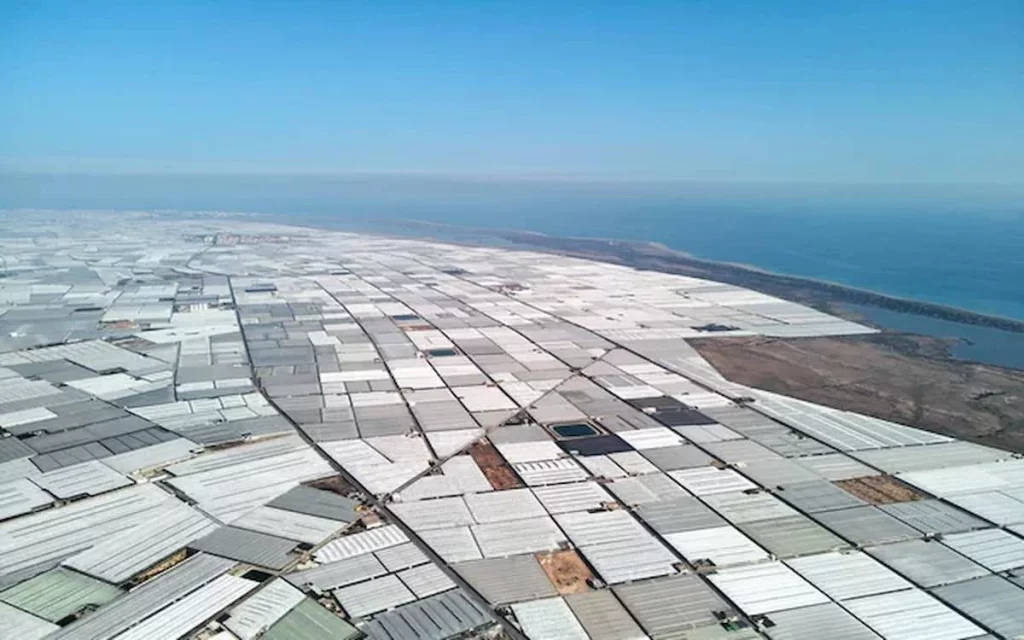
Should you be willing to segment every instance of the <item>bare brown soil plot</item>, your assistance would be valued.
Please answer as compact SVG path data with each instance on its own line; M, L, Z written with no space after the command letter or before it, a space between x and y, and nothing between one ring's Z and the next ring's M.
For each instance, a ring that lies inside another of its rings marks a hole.
M482 441L478 441L471 446L469 451L474 460L480 467L502 466L506 463L494 446L487 442Z
M496 449L490 443L478 442L471 446L469 452L471 456L495 490L519 488L523 486L513 469L509 467Z
M185 560L188 556L188 550L181 550L146 570L134 576L130 582L133 584L140 584L148 580L169 570Z
M520 488L524 486L519 480L512 469L505 467L489 467L481 469L490 484L496 490L502 490Z
M870 476L834 482L837 486L865 501L876 505L921 500L922 496L907 486L889 476Z
M551 582L560 594L564 595L584 592L591 589L587 581L593 579L593 574L575 550L564 550L555 552L537 554L536 557Z
M355 488L347 482L344 478L338 475L328 477L315 480L307 483L308 486L315 488L332 492L342 496L347 496L356 492Z
M1024 452L1024 372L936 357L942 350L937 340L906 334L884 334L864 337L779 339L767 338L711 338L690 341L693 346L728 379L738 383L983 444Z

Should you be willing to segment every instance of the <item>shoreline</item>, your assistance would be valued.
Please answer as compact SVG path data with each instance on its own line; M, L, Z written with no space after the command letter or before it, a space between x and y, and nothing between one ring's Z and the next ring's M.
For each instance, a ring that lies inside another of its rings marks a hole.
M523 248L583 258L602 260L636 268L689 275L749 288L810 305L833 314L842 313L834 305L859 304L917 316L935 318L955 323L996 329L1013 333L1024 333L1024 320L982 313L967 309L867 290L831 281L770 271L753 265L700 258L686 252L669 248L661 243L584 237L562 237L529 231L479 229L413 220L401 222L407 227L433 229L484 238L496 238Z
M910 340L883 340L885 347L907 356L947 362L969 363L1013 371L1024 371L1024 356L994 357L985 353L955 353L958 344L974 344L963 337L967 327L1004 334L1014 342L1013 352L1019 353L1018 341L1024 333L1024 321L875 292L824 280L773 272L751 265L698 258L684 251L672 249L660 243L602 238L553 236L539 232L480 228L417 220L351 221L332 219L298 220L272 213L221 214L230 217L236 215L313 232L329 230L405 239L439 242L470 247L526 251L568 256L620 265L638 269L690 276L739 286L808 306L823 312L878 329L880 336L906 337ZM865 307L905 315L912 323L914 318L947 322L964 328L948 333L931 333L927 329L897 327L864 314ZM179 215L189 215L194 212L175 212Z

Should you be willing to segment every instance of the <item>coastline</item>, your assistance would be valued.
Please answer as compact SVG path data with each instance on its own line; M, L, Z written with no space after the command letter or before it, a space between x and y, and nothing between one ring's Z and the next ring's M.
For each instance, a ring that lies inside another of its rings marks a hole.
M833 313L838 311L830 305L845 303L872 306L902 313L935 318L957 323L986 327L1024 334L1024 321L921 300L890 295L830 281L775 272L747 264L709 260L669 248L658 243L584 238L560 238L543 234L508 231L493 232L498 238L535 249L550 249L562 254L604 259L641 269L650 269L703 277L810 304Z
M929 315L906 315L916 322L941 314L947 318L972 320L952 327L953 331L936 336L905 328L884 326L879 334L811 338L737 337L708 336L687 341L724 376L734 382L839 409L854 412L1024 454L1024 356L1011 362L993 362L957 352L968 327L982 335L999 334L1017 348L1024 345L1024 323L1012 322L1018 330L1008 333L997 328L1010 320L862 291L839 285L766 272L758 268L699 259L655 244L586 238L557 238L538 233L477 229L427 223L394 222L353 225L337 220L289 220L282 216L256 216L313 234L327 229L387 237L438 242L481 248L496 248L571 256L644 269L687 275L744 286L876 326L883 323L866 322L865 309L849 302L868 298L888 301L905 311L928 310Z
M819 279L774 272L753 265L700 258L658 243L582 237L560 237L529 231L483 229L420 221L403 221L388 224L387 231L379 227L366 231L378 234L425 239L464 245L535 251L602 261L635 268L691 276L740 286L806 305L824 312L879 329L883 336L908 339L884 339L887 347L907 356L952 362L975 363L1017 371L1024 370L1024 321L913 299L886 294ZM922 349L922 340L928 340L929 346ZM901 317L900 323L890 321L897 316Z
M547 252L720 281L760 291L882 329L873 335L785 339L760 337L742 338L705 337L687 342L731 381L847 411L851 411L981 444L1024 453L1024 359L990 360L980 352L962 353L963 333L1000 334L1018 347L1024 339L1024 322L849 287L836 283L773 273L752 266L701 259L657 244L589 238L558 238L535 232L495 231L420 223L406 225L402 232L408 237L471 245ZM941 321L953 323L953 335L935 335L876 322L862 312L871 307L933 323Z
M351 221L332 219L294 219L282 214L258 213L248 215L267 221L313 230L330 229L390 237L438 241L466 246L499 248L572 256L642 269L691 276L740 286L806 305L824 312L879 329L887 336L906 336L913 339L889 341L888 346L906 355L953 362L970 362L1014 370L1024 370L1024 321L913 299L890 295L830 281L770 271L753 265L699 258L656 242L586 237L563 237L532 231L481 228L419 220ZM941 332L929 331L929 325L948 323ZM905 320L894 325L885 318L902 315ZM930 348L921 349L921 338L930 338ZM980 345L975 346L975 336L981 336Z
M986 327L1016 333L1024 333L1024 320L973 311L969 309L887 294L827 280L773 271L749 264L700 258L657 242L574 236L555 236L539 232L472 227L412 219L388 220L367 225L364 221L353 223L324 218L312 220L296 220L285 214L261 212L217 212L226 217L245 216L307 229L335 229L397 237L410 237L473 246L494 247L497 240L502 248L531 250L604 261L630 267L699 277L744 287L805 304L829 313L850 317L850 312L841 308L842 303L866 305L913 315L936 318L962 324ZM200 212L165 210L154 214L194 215ZM428 236L427 230L442 232L439 236Z

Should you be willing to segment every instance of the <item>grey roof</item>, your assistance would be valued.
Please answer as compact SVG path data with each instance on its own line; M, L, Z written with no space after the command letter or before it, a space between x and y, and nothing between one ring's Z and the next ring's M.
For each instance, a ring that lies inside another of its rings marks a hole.
M564 513L555 516L555 520L561 528L577 546L582 546L609 542L633 540L649 535L643 528L627 511L621 510Z
M506 425L487 434L487 438L495 444L507 444L513 442L538 442L551 439L551 437L545 429L537 425Z
M588 636L579 622L563 599L559 598L548 598L544 599L514 604L510 607L515 619L525 635L530 638L557 638L561 640L588 640Z
M753 460L744 466L743 473L765 487L787 486L807 482L820 481L821 477L795 461L787 459Z
M425 563L429 561L426 555L414 543L408 542L385 549L376 552L376 556L387 569L389 571L395 571L406 568Z
M768 427L748 430L746 434L748 438L770 449L780 455L790 458L795 458L803 456L812 456L831 453L835 450L828 445L809 438L798 432L781 426L777 428Z
M835 601L845 601L866 596L910 589L912 584L889 568L863 552L835 552L804 556L786 561L787 565L801 576Z
M887 448L868 451L860 451L850 454L873 466L892 474L921 470L928 470L1001 460L1012 456L1010 452L991 448L963 441L934 443L923 447Z
M229 560L199 553L161 575L146 582L124 596L115 600L99 610L66 627L53 636L53 640L92 640L112 637L130 626L228 571L235 563Z
M404 605L377 616L365 629L369 637L381 640L444 640L484 626L494 622L493 617L485 610L481 608L461 590L453 590Z
M62 559L78 551L86 549L114 533L151 520L170 504L171 498L157 486L148 484L133 486L71 503L56 509L49 509L0 524L0 573L13 572L58 558Z
M969 558L993 571L1000 571L1024 567L1024 540L1006 531L998 529L989 529L948 535L943 537L943 543Z
M928 588L988 575L988 570L937 541L909 540L875 547L868 547L865 551L891 568L922 587Z
M9 637L21 640L37 640L60 628L56 625L5 603L0 602L0 628Z
M725 612L729 615L735 615L735 611L696 575L686 574L611 587L613 591L649 635L660 638L680 635L684 631L712 624L717 621L715 612Z
M457 587L455 583L437 564L427 563L400 571L396 574L403 584L408 588L419 598L430 596Z
M87 495L93 495L125 486L133 483L129 479L98 461L91 461L48 472L32 479L32 481L58 498L65 499Z
M268 506L345 522L352 522L358 519L359 515L356 511L359 502L332 492L311 487L299 485L271 501Z
M9 368L26 377L36 377L52 383L61 383L95 376L95 372L66 360L52 360L54 361L36 362L9 365Z
M369 528L365 530L336 538L323 546L315 553L316 561L321 562L331 562L376 551L408 542L408 538L397 525L391 524Z
M564 599L587 633L594 640L636 640L644 637L643 631L609 589L566 595Z
M35 565L29 566L7 574L0 576L0 590L13 586L59 566L63 558L57 557Z
M13 437L0 437L0 463L35 455L35 450L23 443L20 439Z
M544 516L504 522L474 525L470 528L484 557L498 557L557 549L566 538L550 516Z
M987 528L990 524L953 506L934 499L925 499L916 501L879 505L880 509L924 533L953 533L975 529Z
M112 583L120 583L178 551L195 540L213 531L216 527L214 522L190 506L180 503L173 503L155 518L138 526L110 535L91 548L64 560L64 564Z
M305 448L301 439L296 435L265 440L245 447L232 448L178 463L168 467L168 471L176 476L181 476L231 467L239 469L248 468L249 463L256 463L285 454L298 452Z
M169 385L164 387L118 399L118 402L125 407L133 407L159 403L173 402L175 399L175 390L173 386Z
M974 638L984 633L982 629L926 592L918 589L907 590L847 600L843 606L860 620L884 637L890 639L905 638L909 640L920 638Z
M129 417L129 413L122 409L102 401L89 398L80 402L74 402L55 407L51 410L57 417L17 426L10 431L17 435L39 431L54 433L100 423L117 418Z
M290 553L298 545L295 541L223 525L211 533L190 544L192 548L236 560L274 569L282 569L296 558Z
M705 496L703 500L725 518L734 524L789 517L799 515L794 509L771 494L766 492L749 493L745 492L728 492Z
M667 471L706 466L710 464L713 458L694 445L675 445L673 446L650 448L642 450L641 454L656 466L663 471Z
M115 455L146 449L160 443L181 440L177 435L165 429L158 427L154 427L146 429L102 439L98 442ZM105 459L104 464L110 463L110 459Z
M230 455L221 460L227 464L227 468L210 469L171 479L167 482L200 504L205 511L218 518L229 519L241 516L303 481L331 475L332 469L317 453L301 444L290 452L273 456L273 460L248 460L231 466ZM219 452L170 467L170 471L200 461L206 458L213 459L220 456Z
M351 617L359 617L385 610L416 600L415 594L392 573L383 577L350 585L333 590L333 594L337 601Z
M781 458L778 454L752 440L742 439L708 443L703 446L716 457L721 460L731 463L747 463L759 460L769 460Z
M260 584L256 581L229 574L220 576L174 603L169 603L159 611L123 633L117 640L150 640L154 638L180 638L197 629L215 617L223 610L240 600Z
M861 546L921 537L919 532L873 506L865 506L813 514L814 519L843 537Z
M690 496L674 479L663 473L658 473L634 477L617 479L606 486L616 497L622 503L628 505L644 504L657 501Z
M777 495L803 512L812 513L862 506L868 504L829 482L821 481L814 481L788 485Z
M138 416L126 415L126 416L63 431L41 435L24 440L26 444L40 454L49 453L106 439L147 430L156 426L152 423Z
M385 575L389 571L374 555L368 553L325 564L312 568L287 574L285 578L294 585L301 588L312 586L322 591L333 589L360 581Z
M835 603L829 603L771 613L766 617L770 623L761 626L771 640L820 640L826 638L830 640L879 640L880 637Z
M230 610L228 619L223 624L242 640L250 640L267 629L305 599L303 593L282 579L276 578L267 583L260 589Z
M947 603L966 614L989 629L1008 638L1015 638L1024 635L1024 589L998 576L993 575L970 581L937 588L931 592Z
M393 513L417 531L426 529L443 528L460 525L471 525L475 522L462 496L457 496L424 501L394 503L391 507Z
M418 403L410 407L412 412L425 432L459 429L469 429L478 427L477 423L459 402L453 400L437 402Z
M148 442L148 436L159 429L155 429L119 437L119 441L131 439L131 446L139 445L136 448L119 453L115 450L115 455L104 459L102 463L113 469L126 474L145 469L156 468L192 456L192 451L199 446L186 439L168 433L169 439L155 442ZM107 445L113 452L115 448L110 446L110 441L106 440ZM147 440L143 440L142 436L147 436Z
M476 523L494 523L547 515L545 509L529 488L501 490L482 493L467 493L464 497L465 503Z
M46 472L63 467L93 460L97 460L112 456L113 452L98 441L89 443L33 457L32 461L41 471Z
M778 558L786 558L801 555L812 554L847 547L848 543L802 514L790 517L737 524L741 531Z
M724 569L710 574L707 579L748 615L754 616L781 610L830 602L829 598L781 562L763 562L744 566Z
M470 561L454 564L453 568L477 591L488 601L495 604L506 604L557 595L556 590L534 556L530 555L488 559Z
M537 497L550 514L554 514L599 508L604 504L615 500L596 482L584 482L560 485L554 485L533 488L532 491Z
M681 497L673 499L647 503L636 508L636 514L661 535L684 531L704 529L727 525L726 521L695 497Z
M249 530L316 545L324 541L337 532L345 527L345 523L307 514L264 506L260 506L240 517L232 520L232 526Z
M55 623L87 606L100 607L123 593L117 587L82 574L60 568L42 574L8 589L0 593L0 600L37 616Z
M349 439L358 437L358 431L354 421L332 421L328 422L311 424L299 424L299 428L312 439L317 442L325 442Z
M207 445L217 444L239 440L251 436L255 437L280 433L287 433L293 431L291 424L278 416L262 416L242 420L175 427L177 433L193 441Z
M28 479L20 479L0 484L0 520L28 513L53 503L55 499Z
M33 477L41 474L38 467L28 457L25 457L5 462L0 462L0 483L6 483Z
M353 640L363 637L363 633L314 601L306 598L273 625L264 635L260 636L262 640L293 640L297 638L304 640Z
M658 539L641 530L642 534L628 539L623 539L584 546L580 550L599 575L609 584L625 582L676 573L675 565L679 564L678 558Z
M879 475L879 472L849 456L842 453L835 452L822 455L815 455L802 458L798 460L799 464L813 471L817 474L831 481L843 480L875 475Z
M450 562L457 562L478 559L483 557L479 547L469 527L464 526L441 529L436 529L420 532L420 538L436 552L444 560Z
M167 364L161 361L138 354L110 343L98 340L83 341L39 349L28 352L32 361L38 361L65 359L99 373L121 369L140 375L166 370Z

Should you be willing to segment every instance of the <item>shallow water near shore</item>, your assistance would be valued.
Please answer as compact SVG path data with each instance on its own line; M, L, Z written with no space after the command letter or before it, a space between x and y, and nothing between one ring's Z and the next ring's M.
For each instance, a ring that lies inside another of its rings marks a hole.
M874 324L892 331L914 333L940 338L957 338L958 342L950 349L950 353L954 358L998 366L1024 370L1024 334L1011 332L985 327L955 323L940 319L897 312L870 306L844 304Z
M831 281L884 294L930 302L1024 321L1024 215L886 212L860 213L828 213L794 212L776 214L721 210L713 213L682 207L674 210L655 208L618 214L542 216L530 211L521 216L495 216L435 215L424 218L435 223L533 231L563 237L588 237L657 242L700 258L741 263L780 273ZM351 224L326 215L296 216L309 224L331 226Z

